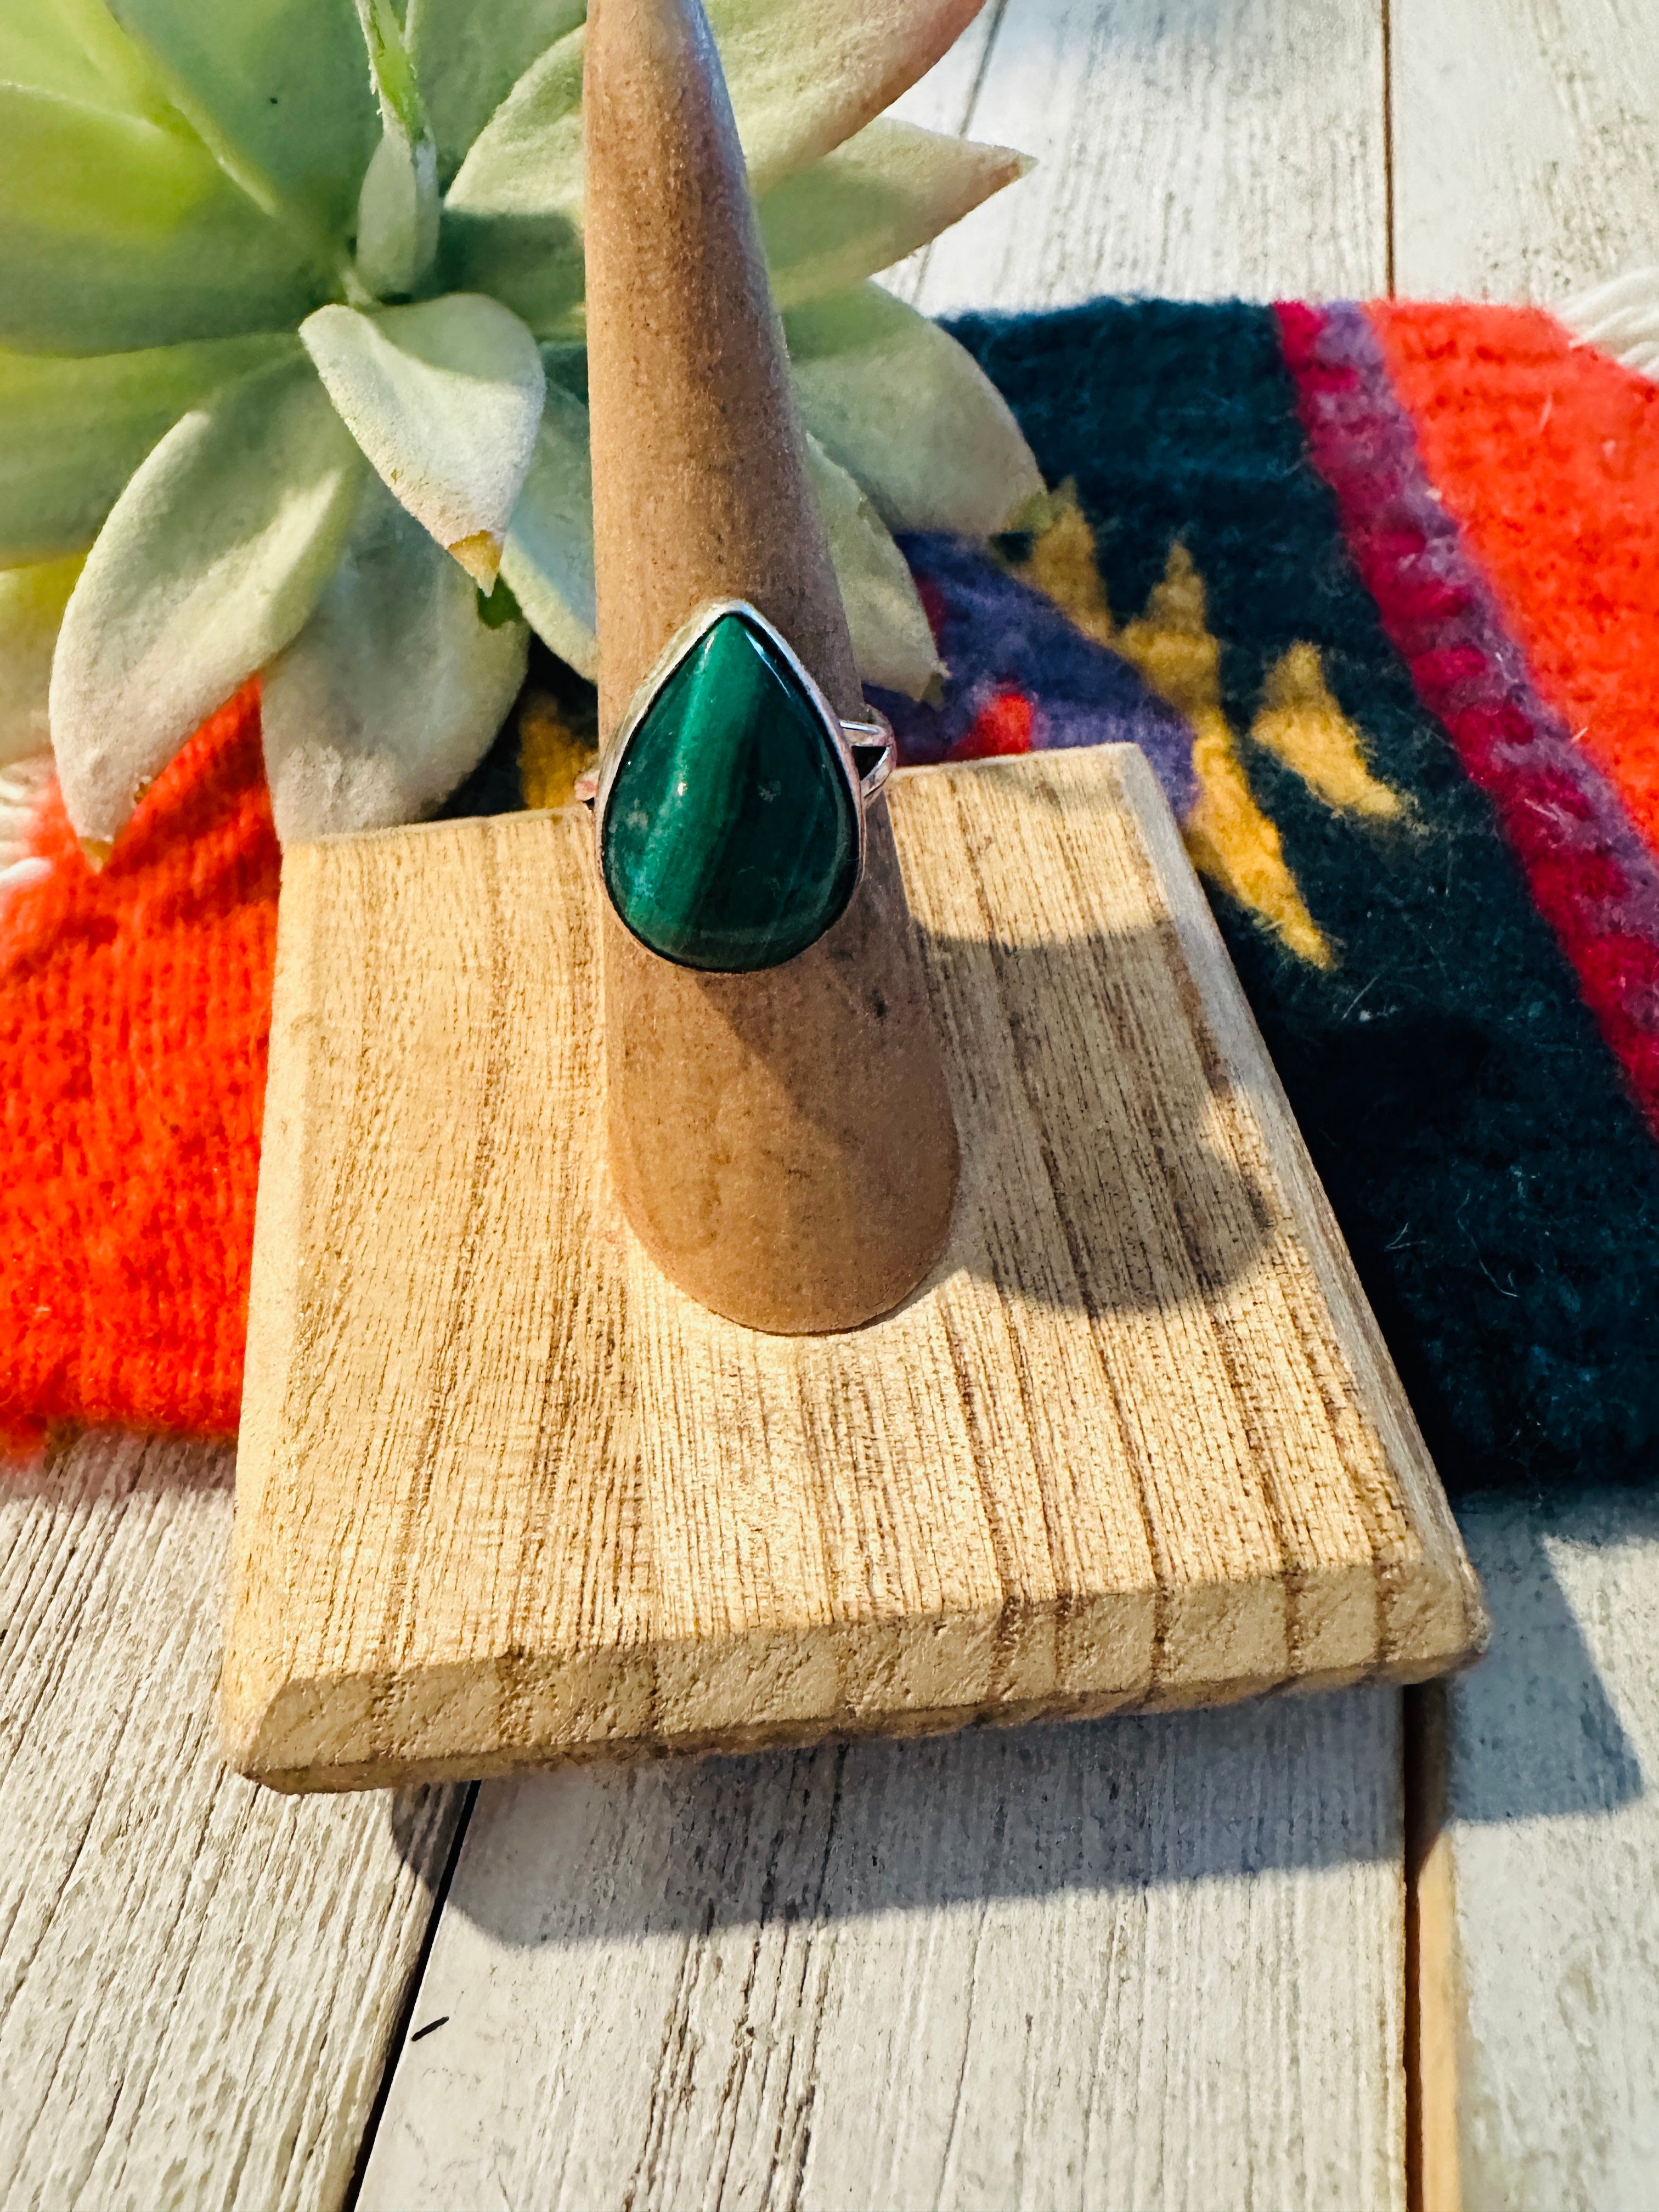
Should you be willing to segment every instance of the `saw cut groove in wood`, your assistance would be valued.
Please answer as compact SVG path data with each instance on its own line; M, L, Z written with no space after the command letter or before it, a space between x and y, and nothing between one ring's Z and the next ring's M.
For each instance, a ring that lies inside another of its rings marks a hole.
M844 1335L784 1338L751 1333L699 1307L660 1276L610 1203L602 1154L596 922L589 818L579 810L409 829L290 849L285 865L224 1678L225 1747L242 1771L284 1789L350 1788L557 1762L1226 1700L1279 1686L1426 1677L1480 1648L1485 1614L1455 1523L1160 793L1138 751L1115 747L901 775L892 784L892 819L939 1026L965 1164L950 1245L930 1279L895 1315ZM689 1176L719 1129L684 1132Z

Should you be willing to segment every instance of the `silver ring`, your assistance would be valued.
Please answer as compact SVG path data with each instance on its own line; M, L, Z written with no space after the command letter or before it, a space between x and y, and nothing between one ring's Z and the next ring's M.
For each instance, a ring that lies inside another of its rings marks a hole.
M896 751L890 726L874 708L857 720L839 716L786 638L750 602L730 598L708 604L677 632L635 694L597 771L578 781L575 797L593 805L596 862L603 890L624 927L650 951L678 965L722 973L754 972L797 957L841 918L861 879L866 859L866 811L890 775Z

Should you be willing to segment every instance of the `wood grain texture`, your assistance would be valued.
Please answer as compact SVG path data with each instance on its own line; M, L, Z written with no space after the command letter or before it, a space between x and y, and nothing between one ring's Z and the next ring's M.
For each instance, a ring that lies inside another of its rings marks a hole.
M1192 7L1181 0L1006 0L963 127L970 137L1014 146L1037 157L1038 168L933 242L920 277L906 271L900 287L928 313L1050 307L1110 292L1182 297L1372 296L1388 287L1382 21L1373 0L1237 0L1237 5Z
M1444 1690L1449 1723L1445 1876L1452 1938L1444 1967L1456 2011L1455 2150L1462 2212L1648 2212L1659 2166L1659 1498L1650 1490L1559 1501L1488 1499L1465 1505L1461 1518L1493 1607L1493 1646L1480 1667Z
M1369 1688L1229 1710L648 1767L571 1770L482 1790L411 2023L446 2022L404 2050L364 2179L361 2212L501 2203L544 2211L756 2207L1127 2212L1348 2207L1402 2212L1401 1758L1396 1696Z
M1630 265L1652 262L1659 236L1659 13L1644 0L1392 0L1395 282L1401 295L1428 299L1462 296L1553 303Z
M213 1736L221 1597L232 1512L228 1449L93 1437L56 1455L34 1475L0 1477L0 2200L10 2212L122 2212L208 2206L332 2208L342 2203L455 1831L459 1800L447 1790L309 1804L278 1799L223 1771Z
M950 1244L933 1278L896 1316L848 1335L789 1339L749 1333L694 1304L655 1270L608 1204L599 1150L592 880L582 814L459 823L299 849L285 874L225 1676L227 1745L243 1770L287 1787L338 1787L650 1747L684 1749L1243 1695L1277 1683L1438 1672L1480 1641L1480 1603L1440 1490L1162 797L1133 748L1107 748L905 776L893 817L963 1141L964 1183Z

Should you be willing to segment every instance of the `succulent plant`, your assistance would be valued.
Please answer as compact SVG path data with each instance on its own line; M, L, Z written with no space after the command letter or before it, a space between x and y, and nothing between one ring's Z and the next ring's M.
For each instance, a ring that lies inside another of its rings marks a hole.
M70 817L90 849L115 839L143 791L202 720L257 671L276 822L285 838L410 820L439 803L488 749L524 678L530 629L585 675L596 665L583 325L580 102L584 0L0 0L0 769L21 774L47 730ZM1023 172L1020 155L926 132L881 112L957 35L979 0L710 0L837 569L866 678L920 696L938 673L927 624L890 530L917 526L990 534L1041 495L1041 479L1008 411L969 356L938 326L868 281Z

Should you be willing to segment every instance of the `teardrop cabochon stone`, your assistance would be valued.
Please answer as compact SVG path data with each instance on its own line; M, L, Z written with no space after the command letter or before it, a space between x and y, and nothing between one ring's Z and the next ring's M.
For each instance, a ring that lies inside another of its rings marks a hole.
M848 780L811 697L769 638L738 611L726 611L688 649L629 737L608 795L600 835L600 864L607 890L624 925L654 953L684 966L719 972L750 972L780 965L803 951L837 920L850 901L859 874L859 818Z

